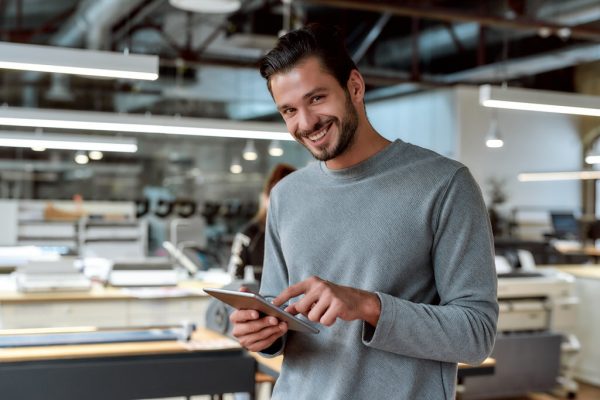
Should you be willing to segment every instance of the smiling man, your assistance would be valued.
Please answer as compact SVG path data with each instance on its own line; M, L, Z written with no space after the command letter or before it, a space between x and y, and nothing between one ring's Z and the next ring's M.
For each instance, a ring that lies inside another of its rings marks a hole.
M273 399L454 399L457 362L478 363L488 355L493 347L498 312L492 241L486 209L479 190L466 166L400 140L391 142L376 132L367 119L364 103L365 83L336 32L316 24L281 36L277 46L262 59L261 72L290 133L319 161L288 176L273 189L268 216L263 275L260 292L278 305L290 302L286 310L323 326L318 335L288 331L286 324L272 317L262 317L255 309L232 312L233 334L247 349L268 355L285 354L283 368L274 390Z

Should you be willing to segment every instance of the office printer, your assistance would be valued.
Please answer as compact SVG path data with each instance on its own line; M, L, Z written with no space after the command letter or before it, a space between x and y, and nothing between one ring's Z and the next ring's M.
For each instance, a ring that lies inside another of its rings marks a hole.
M498 299L499 305L498 334L492 355L497 361L494 376L471 377L465 381L463 399L478 399L519 396L528 392L560 390L567 398L574 398L577 391L577 385L573 377L575 357L579 349L579 343L571 331L575 324L577 300L575 293L575 280L573 276L551 268L537 268L531 254L523 250L516 250L509 253L501 253L495 257L498 276Z
M91 288L91 281L80 272L76 268L72 259L67 258L50 261L44 260L33 260L29 261L25 264L18 266L15 275L18 290L24 292L72 291L89 291Z

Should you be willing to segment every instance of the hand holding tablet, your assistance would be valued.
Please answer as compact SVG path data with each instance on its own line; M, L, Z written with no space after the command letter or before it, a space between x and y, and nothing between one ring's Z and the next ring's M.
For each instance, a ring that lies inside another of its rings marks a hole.
M203 289L206 293L237 309L243 309L256 310L264 314L272 316L287 323L289 329L307 333L319 333L319 330L309 323L298 318L272 304L258 294L220 289Z

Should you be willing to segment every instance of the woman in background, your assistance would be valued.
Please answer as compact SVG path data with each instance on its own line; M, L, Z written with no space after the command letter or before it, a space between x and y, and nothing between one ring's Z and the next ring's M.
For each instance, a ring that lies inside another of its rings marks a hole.
M244 226L235 236L232 246L228 269L235 279L242 279L247 280L252 278L260 283L262 271L264 252L265 229L270 192L275 185L283 178L296 170L293 166L286 164L277 164L272 171L265 184L260 199L259 210L250 222ZM245 267L252 266L253 273L253 277L245 276Z

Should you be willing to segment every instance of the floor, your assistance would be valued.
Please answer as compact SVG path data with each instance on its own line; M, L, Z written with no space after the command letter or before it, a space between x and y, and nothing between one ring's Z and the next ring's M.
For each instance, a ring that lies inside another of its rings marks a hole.
M579 382L579 388L576 399L579 400L600 400L600 387L594 386ZM529 396L521 397L504 398L500 399L493 399L496 400L567 400L567 398L563 397L546 394L530 394Z
M579 382L579 389L576 400L600 400L600 387L588 385L589 384ZM567 400L567 397L559 397L547 394L539 394L535 393L524 397L517 397L497 399L492 400ZM260 388L257 396L258 400L268 400L269 396L267 395L267 391ZM194 396L191 400L210 400L210 396ZM223 396L223 400L237 400L234 396L230 395ZM175 398L178 400L184 400L181 398ZM244 397L239 397L240 400Z

